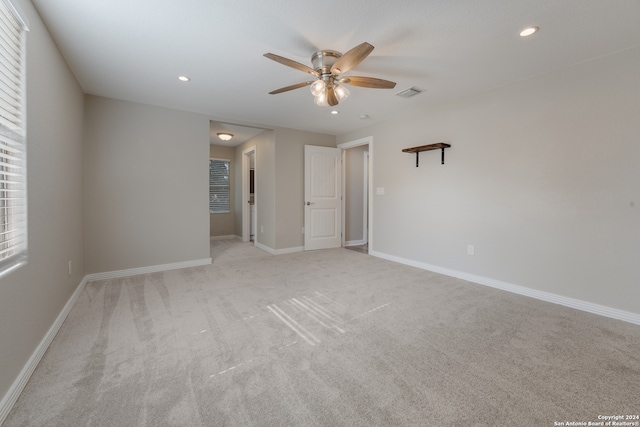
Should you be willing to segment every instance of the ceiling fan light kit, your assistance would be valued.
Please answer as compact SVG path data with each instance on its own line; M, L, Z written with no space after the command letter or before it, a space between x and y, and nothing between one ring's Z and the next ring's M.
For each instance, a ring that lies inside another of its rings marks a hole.
M337 105L349 96L350 92L344 85L349 85L369 88L390 89L395 87L396 83L391 81L374 78L353 76L345 77L340 77L341 73L346 73L365 59L373 50L373 46L365 42L348 51L343 55L339 52L331 50L323 50L315 52L311 58L312 68L281 56L270 53L264 54L264 56L282 64L315 76L317 80L304 82L274 90L269 94L276 94L296 89L310 85L310 90L314 97L314 103L319 106L333 106Z
M324 94L325 94L326 88L326 83L322 80L318 80L316 81L310 85L310 90L312 94L316 97L320 96Z
M346 88L344 86L334 85L334 90L339 101L341 101L346 98L350 95L350 91Z
M328 103L326 94L321 94L323 95L315 96L314 101L315 104L319 106L324 107L329 105Z

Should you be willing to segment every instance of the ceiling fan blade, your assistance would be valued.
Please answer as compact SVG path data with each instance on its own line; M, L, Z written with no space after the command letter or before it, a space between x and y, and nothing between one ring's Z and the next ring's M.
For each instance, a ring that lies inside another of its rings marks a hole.
M282 64L293 68L310 74L320 78L320 74L315 70L309 67L297 62L281 56L274 54L270 53L266 53L264 56L277 62Z
M331 106L333 106L338 105L339 101L335 93L334 87L333 86L327 88L327 103Z
M309 85L313 83L315 81L306 81L308 82L304 82L292 85L285 87L269 92L269 94L277 94L288 91L304 87Z
M365 42L348 51L337 60L331 68L331 73L334 75L340 75L350 70L361 62L372 52L375 47L370 44Z
M341 83L356 86L369 88L390 89L394 88L397 83L390 81L376 78L366 77L348 76L350 77L344 77L338 80Z

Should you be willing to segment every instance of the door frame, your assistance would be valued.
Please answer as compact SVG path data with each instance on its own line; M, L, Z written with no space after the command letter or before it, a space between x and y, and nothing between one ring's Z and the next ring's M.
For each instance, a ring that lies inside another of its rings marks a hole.
M241 171L242 198L241 202L242 208L242 241L247 243L250 239L251 222L251 217L249 201L250 195L250 180L249 176L250 172L250 157L253 153L255 162L254 169L254 175L257 175L257 156L256 146L254 145L247 148L242 151L242 173ZM254 194L258 194L258 189L257 180L254 183ZM257 218L258 206L254 197L255 214ZM257 243L258 237L257 229L254 238L254 244Z
M373 136L369 136L344 143L336 145L337 147L342 149L342 166L343 178L342 183L343 195L345 194L346 188L346 179L344 179L346 173L345 150L360 146L368 146L369 160L368 175L367 179L368 185L368 189L365 197L368 209L368 231L366 237L368 244L368 252L371 253L373 246L373 192L372 194L373 188L372 182L373 182L374 157ZM344 248L346 233L345 226L346 206L346 202L343 198L342 207L342 245Z
M369 174L368 174L370 163L369 154L368 150L363 153L363 169L364 173L363 180L363 232L362 237L363 235L364 244L368 244L369 237L368 234L368 220L369 204L368 206L369 198L368 194L369 186Z

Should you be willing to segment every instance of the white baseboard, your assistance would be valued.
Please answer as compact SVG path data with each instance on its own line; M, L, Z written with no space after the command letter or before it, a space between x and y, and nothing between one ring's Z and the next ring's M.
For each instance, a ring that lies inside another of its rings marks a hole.
M159 272L184 268L201 266L213 263L211 257L206 259L196 260L152 266L128 269L124 270L96 273L86 275L87 281L103 280L107 279L125 277L129 276Z
M275 250L275 254L277 255L293 253L302 252L304 251L304 246L299 246L301 247L293 247Z
M476 283L483 285L526 296L540 300L557 304L595 314L640 325L640 314L634 313L568 297L529 288L493 279L436 266L387 254L385 253L370 250L369 254L381 258L407 265Z
M124 270L92 274L86 275L65 305L63 309L41 341L8 391L0 402L0 425L2 424L20 395L38 364L59 330L87 282L95 280L99 280L129 276L133 275L150 273L211 264L212 260L208 259L197 260L168 264Z
M273 255L280 255L284 254L300 252L304 251L304 247L303 246L280 249L274 249L260 243L256 242L255 245L256 248L263 250Z
M83 289L88 281L86 275L69 299L58 316L41 341L5 395L0 402L0 426L4 422L10 411L20 395L34 371L68 315Z
M345 242L345 246L358 246L363 245L367 243L365 240L356 240L352 241L347 241Z
M257 248L267 252L271 254L275 254L274 252L275 250L267 246L257 242L255 242L254 245Z
M86 284L91 281L157 272L197 266L208 265L212 263L211 258L206 259L189 261L131 269L92 274L86 275L67 302L62 310L37 347L10 388L0 402L0 426L3 423L37 366L65 320Z

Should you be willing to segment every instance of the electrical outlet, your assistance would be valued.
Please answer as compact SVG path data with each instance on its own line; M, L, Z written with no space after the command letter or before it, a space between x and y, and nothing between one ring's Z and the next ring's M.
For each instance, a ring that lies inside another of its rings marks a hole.
M383 187L377 187L376 190L376 195L384 195L385 193L385 188Z
M68 264L68 275L71 276L72 274L72 261L69 261Z
M467 244L467 254L469 255L473 255L475 254L475 250L474 245L469 244L468 246Z
M264 227L265 226L261 225L261 229L260 232L263 233L264 233Z

